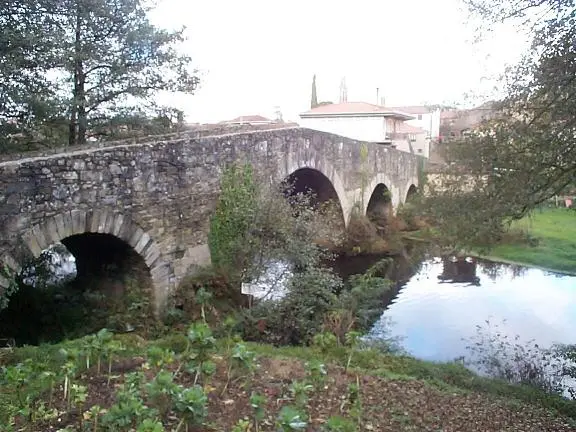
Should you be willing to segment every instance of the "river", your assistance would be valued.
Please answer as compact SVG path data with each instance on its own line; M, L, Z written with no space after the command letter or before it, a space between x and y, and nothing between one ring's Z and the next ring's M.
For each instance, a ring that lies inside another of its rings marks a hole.
M507 336L513 341L517 335L520 342L532 340L541 347L548 347L555 343L576 344L576 277L547 272L539 269L495 263L474 258L458 259L426 257L417 267L414 274L398 282L390 298L386 299L385 309L379 322L374 325L370 335L377 338L384 328L389 336L398 339L401 347L409 354L419 359L437 361L450 361L470 354L466 346L478 333L478 326Z

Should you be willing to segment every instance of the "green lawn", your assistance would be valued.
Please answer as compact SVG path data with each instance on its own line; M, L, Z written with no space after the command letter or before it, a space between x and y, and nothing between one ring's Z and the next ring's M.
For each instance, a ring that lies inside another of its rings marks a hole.
M568 209L544 209L534 211L531 215L513 224L512 231L524 231L531 237L537 240L537 245L530 245L523 242L514 242L499 245L490 251L490 258L522 263L565 272L576 273L576 212Z

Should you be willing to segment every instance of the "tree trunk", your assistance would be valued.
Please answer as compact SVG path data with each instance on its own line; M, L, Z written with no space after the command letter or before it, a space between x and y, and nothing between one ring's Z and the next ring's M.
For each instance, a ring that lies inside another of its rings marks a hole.
M77 143L82 145L86 143L87 119L86 107L85 84L85 77L83 65L83 61L81 59L78 63L78 91L77 95L78 99L78 128Z
M73 81L74 79L73 95L70 114L69 137L69 145L81 144L81 136L83 116L85 118L85 108L82 113L79 108L85 104L82 104L84 84L81 43L81 26L82 22L81 17L81 8L80 1L78 1L76 11L75 35L73 65ZM85 128L84 135L85 137Z

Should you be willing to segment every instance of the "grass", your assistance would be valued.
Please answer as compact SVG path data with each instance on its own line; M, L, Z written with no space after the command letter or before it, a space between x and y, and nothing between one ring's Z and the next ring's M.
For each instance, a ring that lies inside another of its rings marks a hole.
M503 260L520 264L525 264L562 272L576 273L576 213L569 209L543 209L535 211L528 216L512 224L511 233L520 233L525 234L534 242L518 241L512 241L497 245L490 252L489 259Z

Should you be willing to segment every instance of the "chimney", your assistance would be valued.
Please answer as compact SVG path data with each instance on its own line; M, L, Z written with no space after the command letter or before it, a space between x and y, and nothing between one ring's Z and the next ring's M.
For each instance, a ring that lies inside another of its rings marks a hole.
M380 104L381 106L385 106L385 97L383 96L381 97L380 98Z
M378 105L379 101L379 88L376 88L376 102Z

